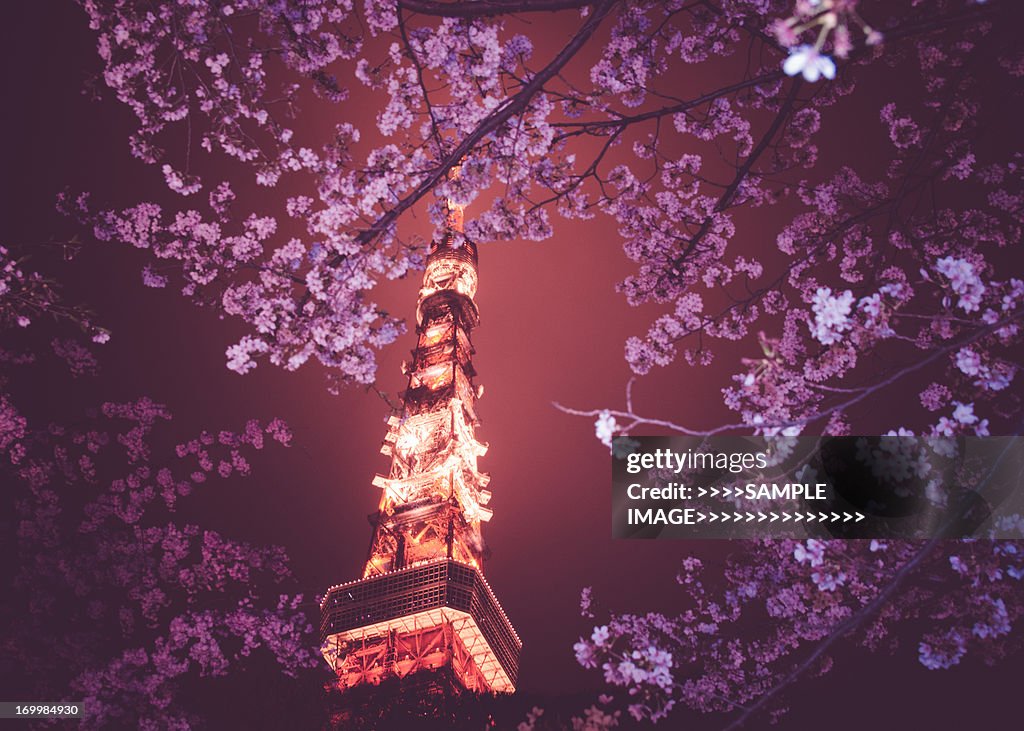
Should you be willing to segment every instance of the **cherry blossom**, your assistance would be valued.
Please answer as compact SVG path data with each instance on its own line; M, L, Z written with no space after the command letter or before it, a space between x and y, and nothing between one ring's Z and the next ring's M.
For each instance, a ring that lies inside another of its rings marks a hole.
M903 622L913 627L921 639L908 642L923 667L931 669L950 668L975 654L984 658L1001 656L1009 633L1024 613L1022 541L979 541L951 543L952 556L939 549L940 541L922 544L854 540L825 542L812 539L748 542L730 557L722 572L726 587L713 593L702 562L693 556L683 561L677 580L689 608L677 614L611 614L589 639L581 639L574 648L582 667L602 669L606 684L627 690L627 710L638 718L661 719L678 703L706 713L723 713L744 720L760 709L771 710L778 692L790 681L793 667L808 674L828 672L833 663L826 650L839 640L840 632L856 632L861 642L871 649L892 648L905 643ZM742 632L744 618L766 615L772 619L762 635ZM906 578L908 564L917 570L917 579ZM809 646L826 649L808 657Z
M160 434L172 417L168 408L147 398L98 404L98 408L65 424L33 421L25 416L33 406L20 384L26 366L54 356L63 361L70 376L85 380L99 368L100 358L75 335L91 335L91 341L103 345L110 336L84 307L64 302L61 284L30 268L31 258L0 248L0 329L37 329L52 348L20 353L0 350L0 450L5 488L12 507L10 564L13 587L2 599L6 622L1 635L8 661L18 667L22 691L37 697L56 696L81 700L83 728L191 728L197 717L182 700L181 687L201 676L224 674L258 652L270 656L285 674L294 675L317 663L302 597L280 592L290 573L283 550L240 543L197 524L175 521L176 508L213 474L245 476L251 471L245 454L275 442L288 445L291 435L281 420L249 421L242 430L200 434L166 454L166 434ZM267 601L256 587L268 585L278 588ZM47 314L20 325L21 313Z
M849 289L834 297L830 288L823 287L816 291L812 307L814 314L814 324L812 328L814 337L824 345L830 345L841 340L841 334L852 327L849 317L852 310L853 294ZM869 306L864 308L872 310L871 314L878 314L878 304L872 300Z
M783 64L783 69L788 76L802 75L805 80L812 83L816 82L823 77L830 80L835 78L836 68L834 61L829 57L820 53L817 49L808 45L801 45L790 49L790 55Z
M62 194L58 206L104 244L131 246L145 256L143 283L169 288L240 323L245 331L225 347L227 367L242 374L267 364L291 371L317 363L329 372L329 387L374 382L377 350L395 341L406 325L374 303L376 285L423 268L428 241L410 232L413 214L423 215L440 235L445 197L469 205L465 234L477 242L551 239L565 220L603 218L620 237L625 266L617 289L645 320L622 344L633 375L621 409L602 404L574 409L601 442L650 429L680 433L976 435L1013 431L1021 420L1017 373L1024 286L1014 253L1020 245L1024 157L1003 139L981 133L1004 116L1004 90L1019 82L1023 64L1009 3L945 0L872 4L870 25L854 0L724 0L712 3L519 2L457 3L423 0L104 3L82 0L102 66L100 85L134 117L128 149L169 194L147 200L96 200L79 191ZM863 645L879 646L912 631L920 664L937 670L977 657L996 659L1021 612L1018 544L982 540L943 547L899 542L743 545L721 578L728 588L714 595L703 585L696 556L685 561L678 583L697 609L681 616L593 614L597 626L574 646L578 659L620 694L618 712L661 719L676 705L746 717L777 706L800 649L813 658L798 670L824 673L840 628L853 627ZM89 521L139 525L155 502L227 474L245 473L244 458L198 440L188 474L170 479L129 472L90 506ZM133 646L81 681L101 713L104 683L138 676L158 656L162 689L172 685L188 642L203 646L201 670L215 675L234 659L209 632L209 614L186 612L162 645ZM645 411L643 375L669 367L680 380L714 362L730 423L702 423ZM45 283L3 250L0 292L22 292L0 316L3 327L33 328L56 307ZM848 111L867 121L857 132L886 146L867 156L823 154L819 147ZM0 444L18 466L28 460L27 424L14 399L0 400ZM125 439L129 464L148 460L145 436L163 417L154 405L135 405ZM567 38L551 52L517 16L538 11L565 13ZM131 599L132 622L160 615L167 597L158 583ZM896 391L912 395L906 410L867 409ZM771 617L755 639L736 630L742 617ZM103 336L88 316L68 315L90 341ZM357 95L376 104L364 118L345 103ZM88 455L73 467L85 480L97 468ZM237 629L248 610L223 610ZM242 185L265 187L258 205ZM617 718L603 705L586 719ZM24 476L45 487L45 469Z
M614 418L606 410L600 413L595 424L595 429L597 437L606 447L612 448L612 441L618 426Z

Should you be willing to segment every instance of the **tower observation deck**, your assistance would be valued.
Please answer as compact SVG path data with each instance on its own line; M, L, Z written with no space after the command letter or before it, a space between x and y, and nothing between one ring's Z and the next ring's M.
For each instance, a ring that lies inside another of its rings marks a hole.
M485 549L480 526L491 519L489 477L477 469L477 460L488 448L476 438L476 403L483 390L473 383L471 330L480 322L475 297L478 281L478 250L463 234L463 209L448 200L444 232L431 244L416 309L417 344L403 370L409 375L401 417L391 416L381 452L391 457L390 472L372 481L382 491L363 578L330 588L321 604L321 653L336 674L341 690L405 678L443 675L453 681L454 690L507 693L515 691L521 642L483 575Z

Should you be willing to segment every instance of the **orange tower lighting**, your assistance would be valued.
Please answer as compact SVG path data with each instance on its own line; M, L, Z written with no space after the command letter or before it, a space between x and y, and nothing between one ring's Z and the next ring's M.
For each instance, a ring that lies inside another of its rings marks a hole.
M473 384L471 331L480 321L475 299L478 281L478 250L463 232L463 209L447 199L444 235L431 244L416 311L418 343L405 367L409 377L401 418L391 417L381 452L392 457L389 475L376 477L372 483L382 491L363 579L331 587L321 603L322 655L335 672L341 689L446 670L459 690L506 693L514 692L522 643L483 575L484 544L480 526L491 518L489 476L477 470L477 460L488 448L475 437L476 403L483 390Z

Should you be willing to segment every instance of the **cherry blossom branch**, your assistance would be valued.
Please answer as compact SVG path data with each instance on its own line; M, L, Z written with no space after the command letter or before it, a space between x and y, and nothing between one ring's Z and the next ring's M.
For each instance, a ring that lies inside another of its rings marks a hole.
M809 655L767 691L750 704L745 706L735 719L724 727L723 731L736 731L769 702L814 665L830 647L878 613L893 597L908 579L945 540L959 517L957 510L953 512L939 529L936 536L928 540L894 575L872 600L838 624L814 649ZM1012 448L1012 442L1008 442L990 466L985 476L979 484L978 493L991 480ZM1016 431L1024 427L1024 423L1018 423Z
M731 85L724 86L706 94L672 105L633 115L626 115L614 110L610 112L615 115L615 119L578 122L557 122L552 124L553 127L575 130L564 134L557 139L563 139L582 134L594 134L590 131L611 128L620 128L684 112L746 89L768 84L786 77L781 71L775 71L749 78Z
M580 28L574 36L546 67L531 78L516 95L506 101L486 117L429 173L425 176L412 192L401 199L370 226L355 237L356 242L362 246L366 246L393 225L401 214L425 196L444 180L450 170L464 159L484 137L496 130L509 119L525 110L533 98L580 50L619 0L603 0ZM336 266L344 260L344 255L338 254L329 260L329 266Z
M550 12L596 6L595 0L479 0L475 2L463 2L459 0L448 2L429 0L399 0L399 7L423 15L470 18L491 17L509 14L537 12Z
M876 383L851 391L854 395L839 403L804 418L772 423L765 423L762 427L783 429L789 427L803 427L827 418L834 413L844 411L876 393L881 391L940 359L995 332L1024 318L1024 311L1015 313L992 324L981 328L965 337L949 341L941 347L931 349L923 358L903 367ZM557 410L570 415L595 418L605 415L629 421L618 429L619 433L628 434L640 426L662 427L687 436L711 436L739 429L749 429L751 425L743 423L726 424L706 430L693 429L668 420L649 418L637 415L629 405L626 410L602 409L581 410L566 406L554 400L552 404ZM630 404L632 400L631 391L633 382L632 378L627 386L627 397Z
M417 55L410 42L403 13L398 13L398 24L403 44L409 57L415 68L419 87L431 122L431 134L437 147L437 154L441 155L445 151L433 105L430 99L424 78L424 72L423 67Z
M817 662L832 645L865 622L885 606L892 597L915 570L919 566L929 557L942 542L940 538L932 538L928 543L900 568L890 581L875 598L855 613L838 624L825 640L821 641L811 654L795 667L780 681L743 709L735 719L725 727L723 731L733 731L741 727L756 713L783 690L794 682Z

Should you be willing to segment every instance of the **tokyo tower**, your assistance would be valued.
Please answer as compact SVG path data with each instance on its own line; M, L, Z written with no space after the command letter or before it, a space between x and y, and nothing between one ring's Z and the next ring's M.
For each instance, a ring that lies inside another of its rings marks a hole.
M477 460L488 448L475 437L477 399L482 395L482 387L474 385L473 349L470 334L480 321L475 298L478 282L478 250L463 234L463 208L447 200L444 232L431 244L416 309L417 344L403 370L409 375L401 416L391 416L381 452L391 457L390 472L372 481L382 491L363 578L329 588L321 604L321 649L342 690L381 683L446 685L450 691L514 692L522 643L483 575L485 549L480 526L491 519L489 477L477 469Z

